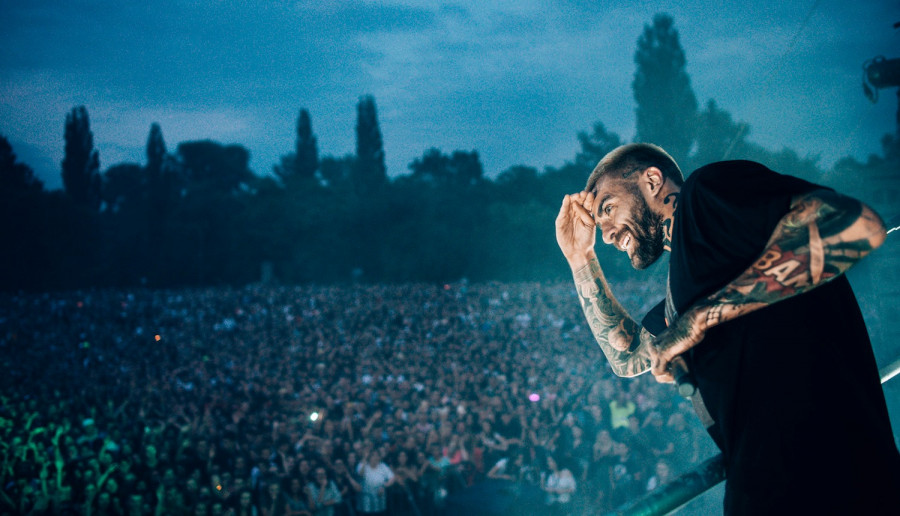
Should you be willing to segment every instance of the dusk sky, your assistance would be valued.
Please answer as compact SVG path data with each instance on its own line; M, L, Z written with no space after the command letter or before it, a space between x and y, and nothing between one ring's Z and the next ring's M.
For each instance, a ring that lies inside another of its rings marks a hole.
M208 139L247 146L254 172L265 175L294 145L296 116L301 108L309 109L321 155L342 155L354 152L355 106L361 94L375 96L390 176L408 173L408 164L430 147L479 151L487 175L493 176L513 165L560 166L578 151L577 133L600 121L627 141L634 139L633 61L637 38L656 13L671 14L687 57L687 69L701 107L711 97L737 120L750 123L750 140L774 150L786 146L828 165L848 154L861 160L880 150L880 137L895 130L896 89L882 91L876 105L862 95L862 64L875 56L900 57L900 0L833 0L663 1L522 0L440 3L412 0L355 1L171 0L140 2L69 0L7 1L0 3L4 28L0 36L0 133L8 138L20 159L31 166L49 189L59 188L65 114L77 105L86 105L103 170L122 161L144 163L144 148L151 123L159 122L170 152L182 141Z

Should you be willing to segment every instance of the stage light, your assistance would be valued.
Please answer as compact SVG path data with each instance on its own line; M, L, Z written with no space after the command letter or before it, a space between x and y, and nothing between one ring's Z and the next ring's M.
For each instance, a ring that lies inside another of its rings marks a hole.
M319 413L317 412L312 412L310 415L310 421L314 422L318 420L319 416Z
M529 401L535 403L540 401L540 395L537 393L530 393L528 397Z

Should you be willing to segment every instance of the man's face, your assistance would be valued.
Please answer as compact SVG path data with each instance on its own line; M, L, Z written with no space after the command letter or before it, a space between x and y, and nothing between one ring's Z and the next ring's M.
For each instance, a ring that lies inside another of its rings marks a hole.
M598 184L593 210L595 223L601 229L603 241L627 253L635 269L645 269L653 263L661 256L664 249L663 244L662 216L652 211L640 191L636 182L629 180L617 180L613 178L607 178Z

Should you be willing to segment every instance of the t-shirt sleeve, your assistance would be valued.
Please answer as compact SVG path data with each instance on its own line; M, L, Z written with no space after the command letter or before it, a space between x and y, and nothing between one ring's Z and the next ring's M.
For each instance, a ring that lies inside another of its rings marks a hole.
M677 264L678 276L672 278L672 293L677 311L682 312L701 297L709 295L740 275L761 255L779 221L789 211L792 198L822 187L797 178L776 173L757 163L746 161L732 161L713 164L696 170L684 184L676 214L672 260Z
M651 309L644 317L641 322L641 324L649 333L655 337L660 335L667 327L665 319L665 299Z

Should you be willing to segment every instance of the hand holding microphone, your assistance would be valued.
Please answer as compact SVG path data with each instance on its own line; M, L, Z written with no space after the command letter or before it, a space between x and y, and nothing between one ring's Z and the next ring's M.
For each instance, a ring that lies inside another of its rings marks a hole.
M676 383L679 394L685 397L693 396L696 391L696 387L685 360L681 355L703 340L705 333L705 326L699 322L705 320L701 310L691 310L681 316L650 345L651 371L660 383Z
M684 397L689 397L693 395L696 389L693 379L689 372L687 364L683 357L677 356L667 360L661 359L659 349L654 345L650 346L651 364L651 370L657 381L661 383L675 383L678 389L679 394Z
M693 379L688 370L687 364L683 357L678 356L671 360L668 368L675 381L679 395L686 398L693 396L696 391L696 387Z

